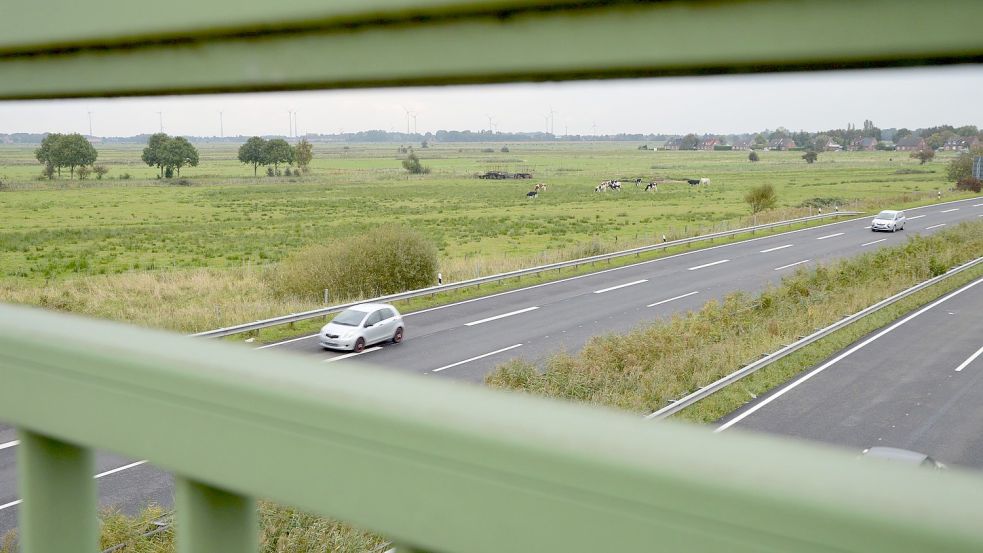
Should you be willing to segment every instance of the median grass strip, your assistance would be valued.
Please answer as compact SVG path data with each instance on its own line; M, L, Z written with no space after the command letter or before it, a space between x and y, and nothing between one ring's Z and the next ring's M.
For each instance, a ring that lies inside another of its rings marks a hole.
M983 249L983 221L962 224L930 237L912 236L905 245L884 249L790 275L758 295L734 293L719 301L709 301L702 309L640 327L627 334L594 337L578 354L559 354L549 359L542 370L526 360L513 360L498 367L486 380L493 387L613 407L645 414L712 382L748 362L887 297L978 256ZM829 344L807 349L776 364L777 369L761 371L710 403L702 402L681 413L682 418L705 422L717 419L763 391L786 380L792 374L816 362L861 335L891 320L918 299L909 300L855 327L837 333Z

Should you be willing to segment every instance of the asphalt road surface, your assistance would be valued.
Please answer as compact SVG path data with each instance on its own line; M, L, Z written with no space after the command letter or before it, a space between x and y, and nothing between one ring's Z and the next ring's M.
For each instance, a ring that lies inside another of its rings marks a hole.
M979 279L949 295L856 342L785 385L757 399L723 421L718 430L750 430L845 446L858 452L873 446L897 447L925 453L948 465L983 468L983 279Z
M553 353L564 350L575 351L594 335L628 330L642 323L697 308L707 301L737 291L756 292L800 267L806 267L905 242L907 234L931 234L960 222L983 217L983 197L907 210L908 221L904 231L896 233L871 233L868 218L850 220L685 253L628 266L616 268L404 315L407 333L402 344L368 348L361 354L323 351L315 334L259 348L317 357L327 363L343 361L479 383L493 367L511 358L520 357L539 363ZM151 501L167 507L172 504L170 476L146 464L132 465L138 461L101 453L97 457L102 506L118 506L131 513ZM0 533L16 526L17 503L14 436L10 428L0 425Z

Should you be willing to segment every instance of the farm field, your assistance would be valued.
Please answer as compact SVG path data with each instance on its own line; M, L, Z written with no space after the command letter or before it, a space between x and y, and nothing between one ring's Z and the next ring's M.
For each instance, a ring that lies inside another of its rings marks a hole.
M402 169L398 144L315 145L311 172L301 177L252 177L252 168L236 161L236 145L200 144L201 164L183 169L181 179L156 180L156 170L140 162L140 145L102 145L98 162L110 168L104 179L41 181L31 146L0 146L0 219L0 301L47 302L26 291L47 286L53 296L85 279L87 293L115 288L120 294L140 294L150 280L171 282L177 299L200 299L212 280L216 309L223 309L225 290L238 287L238 294L264 294L262 271L295 250L313 243L338 240L391 221L417 229L437 245L446 282L643 243L748 224L749 210L742 197L751 186L767 183L776 187L779 208L758 216L759 222L810 213L809 203L839 204L846 208L875 209L934 198L936 189L949 189L944 177L945 154L923 166L903 152L829 152L810 165L801 160L801 152L761 152L761 162L749 163L746 152L653 151L637 149L641 143L605 142L601 143L518 143L501 152L502 144L439 144L415 151L432 172L413 176ZM695 188L683 183L661 185L656 193L647 193L626 182L622 192L595 193L593 189L602 179L709 178L711 186ZM491 170L531 172L533 180L481 180L474 175ZM550 184L535 200L524 195L537 181ZM47 304L72 310L72 306L55 300ZM269 310L281 300L265 298Z

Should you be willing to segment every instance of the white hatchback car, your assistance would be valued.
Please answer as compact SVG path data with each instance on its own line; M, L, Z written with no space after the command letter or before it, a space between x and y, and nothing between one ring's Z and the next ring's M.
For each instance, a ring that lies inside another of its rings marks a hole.
M356 352L362 352L366 346L387 341L398 343L402 341L404 333L404 324L400 313L390 304L370 304L355 305L340 313L330 322L322 328L319 334L319 343L323 348L330 349L350 350Z
M873 220L870 227L872 231L889 231L894 232L899 230L903 230L906 220L904 211L884 210L877 215Z

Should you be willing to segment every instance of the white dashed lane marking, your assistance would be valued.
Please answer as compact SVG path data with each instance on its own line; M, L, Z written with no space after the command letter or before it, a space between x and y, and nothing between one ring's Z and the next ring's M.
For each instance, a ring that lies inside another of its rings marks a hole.
M841 232L840 233L836 233L816 238L818 240L822 240L839 236L840 236L846 233Z
M438 372L470 362L494 355L500 353L517 348L522 346L524 344L520 343L507 347L503 348L484 354L467 359L435 369L431 372Z
M642 279L631 282L602 289L593 291L594 294L599 294L623 288L647 282L649 281L646 279Z
M470 322L465 324L465 326L473 326L500 319L507 317L517 315L538 309L540 308L536 306L518 310L511 312L498 315L475 321Z
M783 249L788 248L793 246L793 244L788 244L763 250L762 250L758 253L767 253Z
M648 305L645 307L652 307L660 305L676 300L691 296L699 293L698 291L694 291L688 293L677 296L663 300Z
M887 238L882 238L884 239L881 239L866 243L862 244L862 246L867 246L882 242L887 240Z
M776 271L788 268L809 262L811 260L808 259L804 260L793 263L779 267L776 268L772 270Z
M691 271L700 269L728 262L731 260L726 259L692 267L688 268L689 271Z

